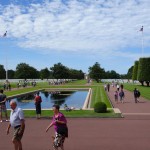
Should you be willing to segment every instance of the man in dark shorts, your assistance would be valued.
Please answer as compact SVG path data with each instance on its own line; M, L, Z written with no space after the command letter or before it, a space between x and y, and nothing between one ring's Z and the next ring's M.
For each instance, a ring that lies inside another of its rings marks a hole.
M12 141L14 145L14 149L17 150L22 150L22 145L21 141L24 131L25 127L25 123L24 116L22 109L17 107L17 105L16 101L11 101L10 104L10 106L12 110L10 116L10 122L6 131L8 136L10 127L13 127L14 128L14 132L13 136Z
M3 90L1 88L0 93L0 122L3 122L2 116L2 112L4 112L5 113L6 121L10 121L8 119L7 113L6 104L5 104L7 100L6 97L6 96L7 95L3 94Z

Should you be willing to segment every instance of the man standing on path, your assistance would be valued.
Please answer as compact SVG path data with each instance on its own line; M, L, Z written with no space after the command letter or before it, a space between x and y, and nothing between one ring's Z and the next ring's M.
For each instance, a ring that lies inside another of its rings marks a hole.
M0 122L3 122L2 117L2 112L4 112L5 113L6 121L10 121L8 119L7 113L6 104L5 104L7 100L6 97L6 96L7 95L3 94L3 90L1 88L0 93Z
M135 103L139 102L138 99L138 92L136 88L135 87L134 92Z
M25 127L25 123L24 116L22 109L17 107L17 105L16 101L11 101L10 104L10 106L12 110L10 116L10 122L6 131L8 136L10 127L13 127L14 128L14 132L13 136L12 141L14 145L14 149L17 150L22 150L22 145L21 141L24 131Z
M110 89L110 84L108 82L107 87L108 93Z

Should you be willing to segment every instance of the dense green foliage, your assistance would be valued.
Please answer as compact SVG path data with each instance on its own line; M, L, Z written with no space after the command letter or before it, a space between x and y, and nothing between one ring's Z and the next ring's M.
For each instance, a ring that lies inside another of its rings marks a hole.
M35 79L39 78L39 74L37 70L33 67L32 67L25 63L22 63L18 64L16 68L15 77L19 79Z
M106 79L120 79L120 75L117 73L115 72L117 71L112 70L110 71L105 72L104 77Z
M139 62L137 61L135 61L133 69L132 78L132 80L137 80L138 70L138 66Z
M65 66L60 63L54 64L54 66L49 68L51 69L50 70L47 68L42 69L39 71L35 68L25 63L22 63L18 64L15 71L13 70L8 70L8 79L84 79L84 72L81 70L71 69ZM3 66L1 64L0 67L0 79L5 79L6 73L6 72Z
M56 64L54 64L54 66L50 68L50 69L52 73L53 78L58 79L84 79L84 72L83 74L82 70L70 69L69 68L65 66L60 63Z
M5 79L5 77L6 73L3 65L0 65L0 79Z
M40 74L40 78L43 79L49 79L50 77L50 70L49 72L48 68L44 68L46 69L41 69Z
M98 102L96 103L95 103L94 107L94 111L98 113L106 113L107 111L107 105L103 102Z
M8 79L14 79L15 77L15 71L13 70L8 70Z
M50 68L51 71L54 78L57 79L68 79L69 73L69 69L65 66L60 63L56 64L54 64L54 66Z
M132 78L133 70L134 66L131 66L128 70L127 75L125 79L131 79Z
M104 76L104 69L99 66L101 65L97 62L91 67L89 67L89 72L90 78L95 79L98 83L100 78L101 80Z
M84 79L84 74L85 74L82 70L78 70L70 68L67 67L60 63L54 64L49 70L47 67L39 71L35 68L25 63L21 63L17 65L16 70L8 70L8 79L18 79L16 78L23 79L38 79L36 78L43 79L80 79L78 80ZM104 72L106 71L102 68L101 68L99 63L97 62L91 67L89 67L90 77L94 79L95 79L98 83L100 79L120 79L120 78L124 79L128 78L126 74L120 75L122 74L119 74L115 71L113 70ZM0 79L5 79L6 73L6 72L3 66L1 65L3 67L0 67Z
M144 80L147 84L147 86L149 86L150 78L150 57L146 58L141 58L139 59L138 74L138 79L142 84Z

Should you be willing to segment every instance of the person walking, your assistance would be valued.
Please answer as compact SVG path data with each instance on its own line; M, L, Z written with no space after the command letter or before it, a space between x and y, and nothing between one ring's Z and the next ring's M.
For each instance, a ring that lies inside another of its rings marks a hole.
M124 103L124 99L125 95L123 90L122 89L119 93L121 103Z
M138 90L135 88L133 92L134 92L134 95L135 103L139 102L138 99L139 93L138 95Z
M14 145L14 149L17 150L22 150L22 146L21 139L22 139L25 128L25 122L24 115L22 109L17 107L17 105L16 101L13 101L13 99L10 103L11 110L10 117L10 121L6 131L8 136L10 128L11 127L15 128L14 129L14 133L13 136L12 141Z
M114 94L115 102L118 103L118 91L115 91Z
M117 90L118 92L120 87L118 83L117 85Z
M48 132L49 128L53 126L54 126L55 134L55 136L52 136L53 140L53 146L54 150L58 150L58 146L59 148L60 146L61 150L64 150L64 142L66 137L68 137L68 132L67 121L64 115L60 112L59 111L59 107L60 109L59 105L53 105L53 109L54 115L52 119L52 121L46 129L46 132Z
M110 88L110 84L108 82L107 86L107 90L109 93Z
M122 83L120 86L121 90L123 90L124 86Z
M40 95L39 97L39 92L37 92L37 93L34 100L36 109L36 118L39 119L41 118L41 105L42 99Z
M9 121L8 118L6 104L5 104L7 100L7 99L5 94L3 94L3 90L1 88L0 93L0 122L3 122L2 116L2 112L6 113L5 114L6 121Z

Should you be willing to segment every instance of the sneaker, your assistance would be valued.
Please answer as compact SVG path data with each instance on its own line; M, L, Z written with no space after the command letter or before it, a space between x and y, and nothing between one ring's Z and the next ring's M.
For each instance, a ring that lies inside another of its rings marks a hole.
M9 120L6 120L6 122L9 122Z
M2 119L0 122L3 122Z

